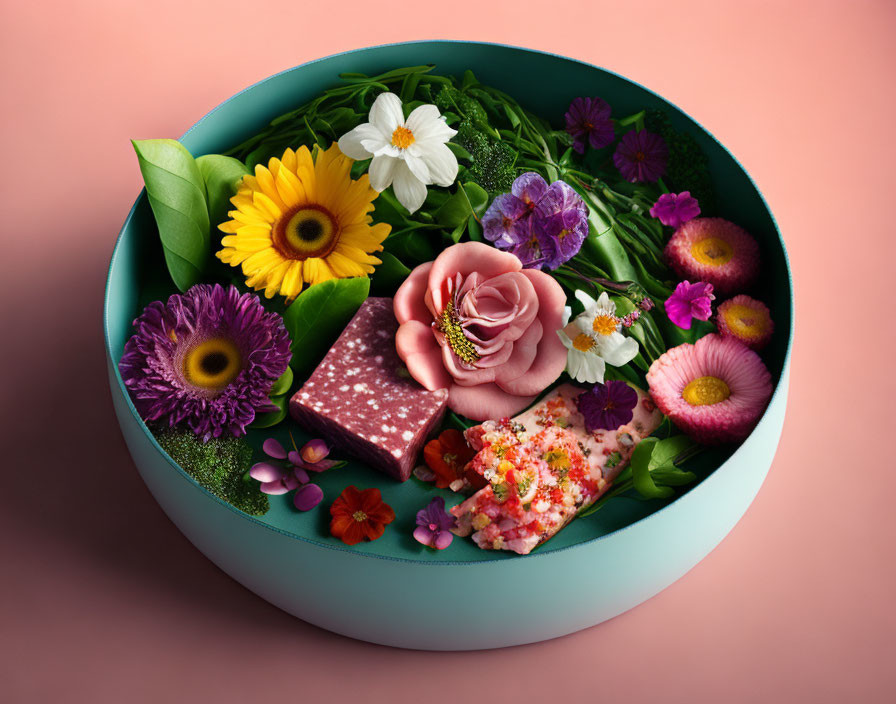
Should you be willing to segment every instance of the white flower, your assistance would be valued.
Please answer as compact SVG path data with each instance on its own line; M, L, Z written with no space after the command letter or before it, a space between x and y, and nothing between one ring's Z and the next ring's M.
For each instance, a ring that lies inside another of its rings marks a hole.
M368 123L361 124L340 138L338 142L339 149L350 158L359 160L373 157L369 170L370 185L380 193L392 184L396 198L413 214L425 201L428 185L450 186L455 181L458 171L457 158L445 144L457 131L448 126L435 105L427 104L414 108L405 122L400 98L389 91L379 94L371 107Z
M614 366L622 366L632 360L638 353L639 348L636 340L620 333L621 324L615 314L615 306L604 292L597 301L581 291L576 291L576 297L585 305L585 311L574 320L572 324L567 324L571 313L568 307L564 309L564 328L556 332L568 350L567 370L571 377L581 383L603 383L606 364Z

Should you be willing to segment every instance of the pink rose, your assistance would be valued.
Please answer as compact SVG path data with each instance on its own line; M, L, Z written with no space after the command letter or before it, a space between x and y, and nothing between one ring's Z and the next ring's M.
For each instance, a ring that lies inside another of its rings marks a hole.
M449 389L449 407L457 413L478 421L514 415L532 403L536 396L559 377L566 365L567 352L556 332L561 327L565 296L558 282L540 270L523 269L517 256L478 242L465 242L448 247L434 261L416 267L394 296L394 312L400 325L396 337L396 348L412 377L429 390Z

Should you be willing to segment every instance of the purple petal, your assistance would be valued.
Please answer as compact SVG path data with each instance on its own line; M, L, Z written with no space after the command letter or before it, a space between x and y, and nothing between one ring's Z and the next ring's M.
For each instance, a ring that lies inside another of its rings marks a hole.
M450 531L444 530L436 533L431 546L438 550L442 550L448 547L451 543L454 536Z
M306 484L310 481L309 476L306 471L302 468L298 467L293 467L293 476L299 484Z
M249 473L250 477L261 482L273 482L281 480L286 474L284 470L272 464L265 462L260 462L251 467Z
M287 487L284 480L279 480L260 484L260 489L263 493L271 495L281 495L286 493L292 489Z
M517 177L513 183L511 190L512 194L526 203L537 204L545 194L548 188L548 184L542 176L534 172L526 172Z
M302 448L300 452L302 458L306 463L311 464L319 463L327 457L330 451L329 447L323 439L313 439L306 443Z
M294 450L289 452L287 456L290 463L294 465L300 466L304 465L304 461L303 461L299 452Z
M342 463L342 461L336 460L322 460L313 464L305 462L300 465L309 471L320 473L328 470Z
M691 307L689 303L684 301L679 297L674 295L665 301L665 310L670 321L680 328L686 330L690 329L692 320Z
M424 465L418 465L413 471L413 475L422 481L427 482L432 482L436 480L436 475L434 472Z
M413 537L419 542L429 547L432 547L434 539L434 532L423 526L418 526L413 533Z
M276 459L286 459L287 455L286 451L280 442L273 438L270 438L264 441L262 449L269 456Z
M323 500L323 490L317 485L312 483L308 483L298 489L295 494L294 499L294 504L297 509L301 511L307 511L318 505Z

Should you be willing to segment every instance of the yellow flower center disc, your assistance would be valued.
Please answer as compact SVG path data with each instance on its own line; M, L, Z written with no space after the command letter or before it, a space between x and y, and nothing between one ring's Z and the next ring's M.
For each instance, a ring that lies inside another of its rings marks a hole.
M712 266L720 266L725 264L730 261L734 254L733 249L729 243L721 238L710 237L695 242L691 247L691 253L695 260L702 264Z
M602 314L595 317L592 327L595 332L603 336L608 336L617 330L618 321L614 316Z
M391 144L396 147L402 149L406 149L416 141L412 131L403 126L399 126L393 132L391 140Z
M760 337L766 332L769 320L764 313L744 305L735 304L728 307L722 313L729 328L739 337L747 338Z
M581 332L573 341L573 347L577 350L583 352L588 352L594 347L596 343L590 335Z
M360 522L366 521L368 519L368 515L362 510L356 510L352 515L352 517L355 521Z
M183 365L184 374L191 384L208 389L223 389L240 373L242 366L241 356L237 347L230 340L222 338L215 338L204 341L197 345L186 354Z
M693 380L686 386L681 395L687 403L693 406L712 405L722 402L730 397L730 389L726 382L716 377L710 376L704 376Z
M301 260L313 257L325 257L332 251L338 240L338 229L336 221L328 211L318 206L305 206L300 208L288 218L283 218L275 228L273 240L281 255L287 258Z

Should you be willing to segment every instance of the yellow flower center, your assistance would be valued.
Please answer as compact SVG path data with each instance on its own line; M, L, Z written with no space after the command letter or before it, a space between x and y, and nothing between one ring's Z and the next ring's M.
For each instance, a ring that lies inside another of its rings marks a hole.
M453 302L449 302L436 324L437 328L445 337L453 352L465 363L472 364L479 360L480 356L472 342L466 337L454 308Z
M694 243L691 247L691 253L695 260L702 264L712 266L720 266L725 264L730 261L734 254L733 249L729 243L722 239L714 237L708 237Z
M287 217L282 218L275 227L273 237L275 246L282 256L289 259L301 260L313 257L326 257L333 249L338 241L339 229L335 218L324 208L314 205L305 205Z
M364 511L359 510L352 513L352 517L355 521L360 522L367 520L368 516Z
M391 142L392 145L401 149L406 149L416 141L413 132L404 126L399 126L394 131L392 135Z
M719 378L711 376L704 376L693 380L686 386L681 395L687 403L693 406L713 405L722 402L730 397L730 389L726 382Z
M572 343L574 348L575 349L581 352L588 352L596 345L596 341L589 335L585 333L579 333L574 339Z
M594 318L592 327L595 332L603 336L608 336L617 331L618 321L615 316L604 314L600 314Z
M736 304L728 307L722 313L727 325L737 336L746 338L761 337L767 330L769 322L768 318L762 311L758 311L745 305Z
M238 348L230 340L223 338L213 338L199 343L186 354L183 363L183 371L185 376L191 384L207 389L223 389L238 375L242 368L242 360Z

